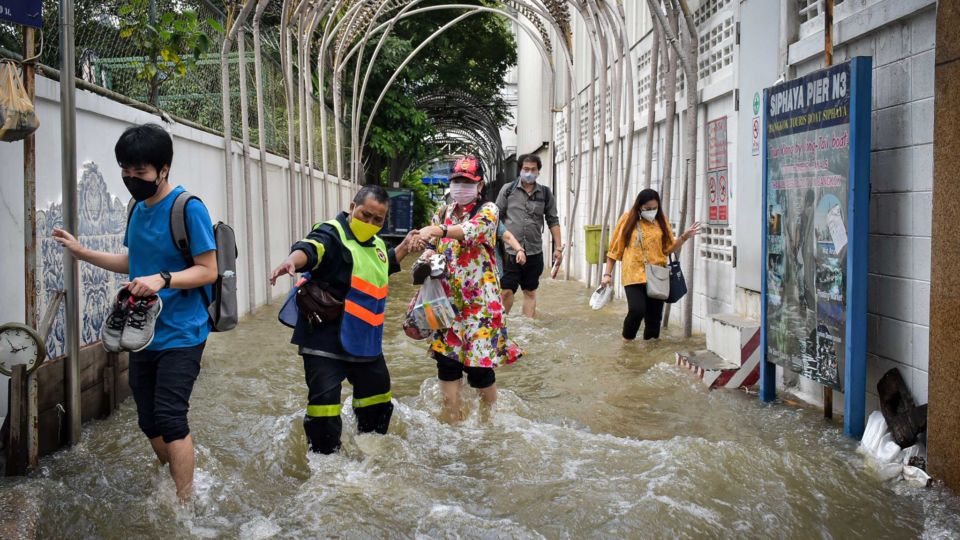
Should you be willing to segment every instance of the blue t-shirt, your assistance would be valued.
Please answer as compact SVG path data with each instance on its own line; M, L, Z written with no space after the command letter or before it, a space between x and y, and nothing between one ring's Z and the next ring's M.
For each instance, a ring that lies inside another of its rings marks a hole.
M143 202L137 202L131 216L124 245L128 247L130 279L157 274L162 271L175 272L185 270L189 265L174 243L170 226L171 210L174 201L179 194L185 191L182 186L178 186L159 203L149 207ZM197 346L206 340L210 330L209 318L203 293L200 288L192 289L161 289L158 293L163 302L161 312L157 321L153 341L146 349L153 351ZM208 211L200 200L190 200L184 208L191 253L193 257L216 249L211 220Z

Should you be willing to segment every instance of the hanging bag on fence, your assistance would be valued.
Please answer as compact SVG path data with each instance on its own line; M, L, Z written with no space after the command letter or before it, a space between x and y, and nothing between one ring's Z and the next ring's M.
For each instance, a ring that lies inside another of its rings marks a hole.
M0 141L12 142L24 139L38 129L39 121L35 113L33 104L21 81L18 65L11 61L0 61Z
M667 303L675 303L688 293L688 291L682 271L681 265L675 254L670 255L669 269L670 273L670 288L669 297L664 301Z
M670 280L671 272L669 266L662 266L651 264L647 259L643 242L642 224L638 224L638 236L643 257L646 276L646 291L649 298L660 300L665 300L669 298L670 294Z

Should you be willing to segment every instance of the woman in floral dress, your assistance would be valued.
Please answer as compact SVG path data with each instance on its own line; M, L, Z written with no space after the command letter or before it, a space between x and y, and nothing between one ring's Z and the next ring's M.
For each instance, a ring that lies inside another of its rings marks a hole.
M493 406L497 398L494 368L515 362L521 354L519 348L508 339L494 253L499 211L494 203L482 203L479 195L483 182L483 171L479 161L473 155L458 159L450 178L453 204L442 207L433 218L431 225L420 230L421 239L436 246L438 252L446 256L448 271L448 292L458 313L452 327L435 333L429 353L436 360L446 415L453 420L463 419L459 407L459 390L462 377L466 372L468 385L477 390L485 407Z

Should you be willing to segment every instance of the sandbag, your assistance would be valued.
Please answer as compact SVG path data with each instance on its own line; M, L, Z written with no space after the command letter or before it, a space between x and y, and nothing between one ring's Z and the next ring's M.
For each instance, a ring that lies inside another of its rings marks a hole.
M22 82L17 64L11 61L0 61L0 141L12 142L24 139L39 128L39 121L35 113L33 104Z

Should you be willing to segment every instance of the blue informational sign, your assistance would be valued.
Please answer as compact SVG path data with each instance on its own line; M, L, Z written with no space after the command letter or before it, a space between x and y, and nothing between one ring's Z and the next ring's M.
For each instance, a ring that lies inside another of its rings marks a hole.
M413 229L413 191L404 189L387 189L390 198L390 202L387 222L380 236L404 236Z
M0 19L22 25L38 28L42 28L42 0L0 0Z
M867 259L869 208L871 73L872 59L860 56L852 60L764 90L763 154L764 170L764 217L762 329L761 400L773 401L776 390L774 363L844 393L844 433L859 439L864 429L866 363Z

